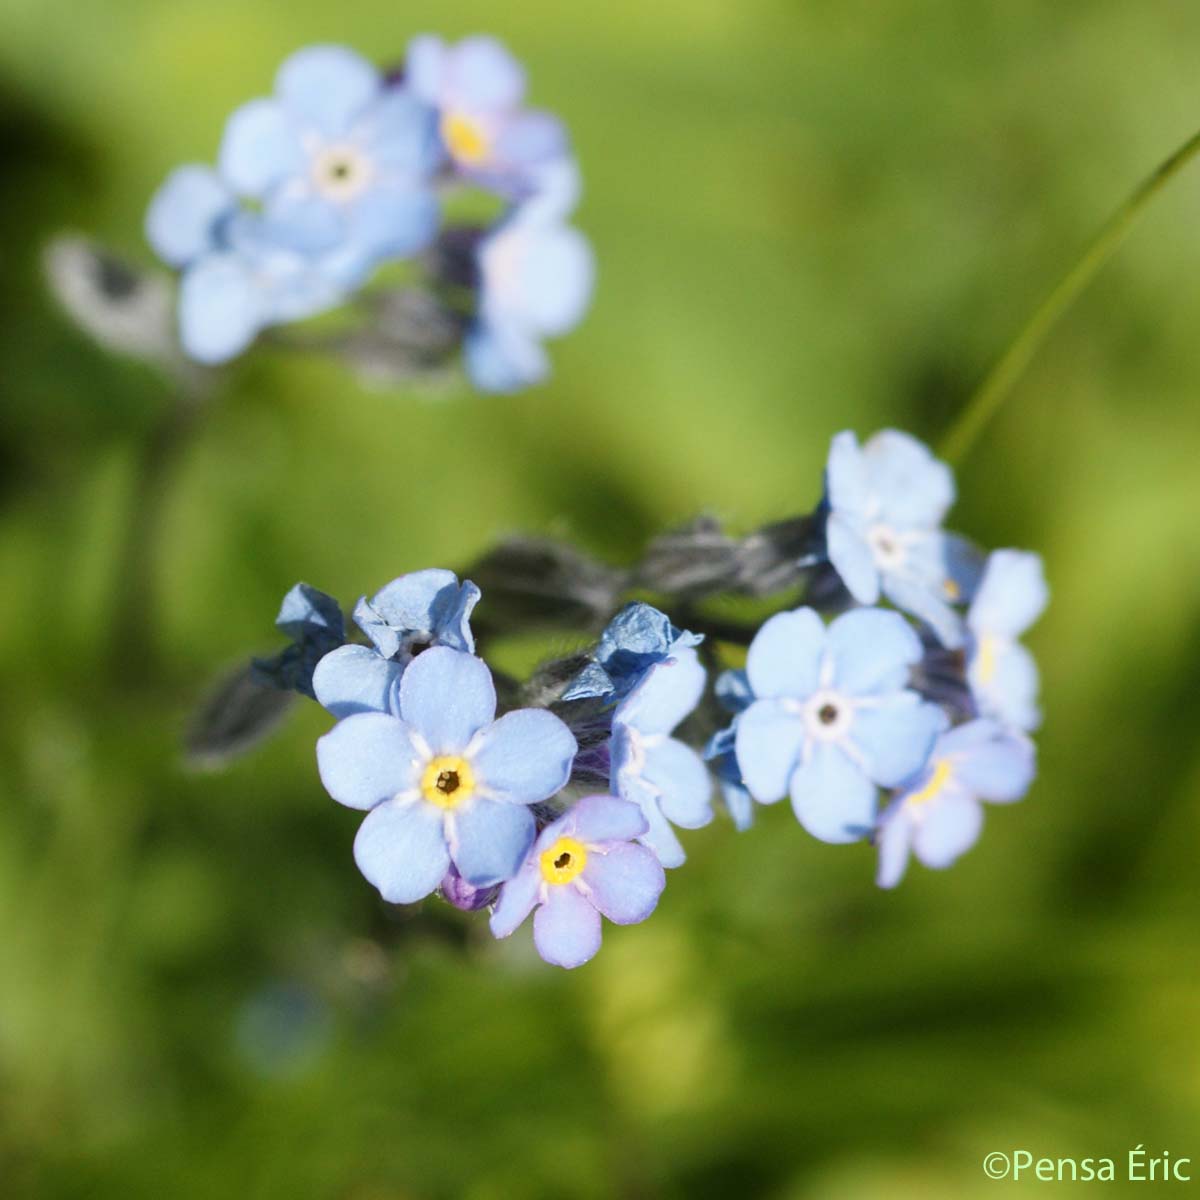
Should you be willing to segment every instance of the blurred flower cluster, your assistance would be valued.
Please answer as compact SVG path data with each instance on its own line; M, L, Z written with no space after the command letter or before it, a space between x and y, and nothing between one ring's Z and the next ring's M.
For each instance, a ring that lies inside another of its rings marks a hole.
M1037 667L1018 639L1046 606L1047 592L1038 556L1009 549L986 555L941 525L955 494L951 473L920 441L888 430L860 445L851 433L836 436L829 456L823 497L814 512L733 539L705 519L653 542L639 565L620 570L589 562L575 550L518 541L501 546L470 569L484 588L439 568L404 575L355 605L352 638L337 601L301 583L287 595L277 624L291 644L254 667L260 683L313 696L337 721L316 747L320 778L335 801L366 813L353 847L359 869L389 903L412 903L434 893L464 911L489 909L492 934L507 937L533 912L533 938L543 959L569 968L589 960L601 946L601 918L632 925L652 914L669 870L687 858L678 832L710 823L717 791L738 829L751 827L755 808L789 798L799 825L823 843L871 841L878 847L880 886L899 883L911 853L930 867L947 867L979 837L983 802L1006 803L1024 796L1035 773ZM598 639L580 653L545 663L525 683L492 672L477 652L477 632L506 633L563 622L602 625ZM739 594L785 601L764 623L740 624L712 616L714 604ZM471 626L482 595L496 597L501 621ZM692 628L681 629L659 608L624 596L651 591Z
M500 43L476 36L452 46L431 35L413 39L402 67L384 71L348 48L323 45L306 48L287 58L276 75L273 96L247 101L227 121L215 166L191 164L175 168L152 199L146 217L146 235L162 261L179 270L178 329L184 353L203 364L223 363L246 350L262 332L355 302L345 324L306 345L339 353L366 375L400 377L443 369L461 355L474 386L488 392L516 391L544 379L550 369L542 340L567 332L582 318L592 293L593 263L588 241L567 223L580 195L579 174L565 129L555 116L525 106L525 71ZM486 213L482 219L449 217L461 210Z

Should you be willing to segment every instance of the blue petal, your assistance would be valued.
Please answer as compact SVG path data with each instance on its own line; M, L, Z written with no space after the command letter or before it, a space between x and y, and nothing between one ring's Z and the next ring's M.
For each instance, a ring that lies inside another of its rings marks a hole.
M346 220L343 209L306 187L288 187L272 196L265 202L263 229L276 244L307 255L316 255L339 246L347 239Z
M549 375L549 361L538 340L524 330L491 322L476 322L469 330L464 341L464 358L467 371L472 382L480 391L503 394L515 392L539 383Z
M928 760L938 735L946 729L949 720L940 707L922 701L916 692L904 691L880 699L869 707L856 708L849 736L866 760L866 771L872 780L884 787L897 787L922 768Z
M553 159L530 166L521 174L526 193L521 201L518 219L524 222L550 222L566 220L577 206L582 190L582 181L578 165L573 157L564 154Z
M453 572L441 569L428 569L404 575L386 585L368 600L361 599L355 609L355 621L383 656L391 658L406 650L408 642L433 642L472 654L475 646L468 622L469 616L480 596L479 588L468 580L461 585Z
M723 672L718 678L714 687L714 693L717 700L727 712L738 713L745 709L756 698L745 671L734 669Z
M236 109L227 122L219 154L219 172L235 191L251 197L261 197L282 180L306 171L307 157L302 146L299 132L291 116L277 101L257 98Z
M614 724L625 724L646 735L669 733L694 710L703 695L707 674L694 649L684 648L670 658L649 668L642 680L616 709L613 716Z
M637 839L653 853L664 868L676 869L687 861L684 848L671 824L661 812L659 798L642 784L636 784L630 789L629 796L640 795L639 805L647 824L646 832Z
M1039 677L1035 660L1026 647L1014 642L996 641L985 651L978 648L969 660L967 675L973 696L981 714L995 718L1022 731L1032 731L1040 725L1041 714L1037 704Z
M443 154L437 131L436 114L407 88L393 87L365 114L356 131L374 163L413 179L428 177L440 166Z
M1040 616L1048 601L1048 591L1040 557L1033 553L999 549L990 556L967 619L972 630L980 634L987 633L1013 639L1021 635Z
M539 111L525 111L516 115L501 126L493 147L496 157L506 163L519 167L532 167L538 164L561 160L569 148L569 142L563 122L554 115Z
M782 697L806 698L818 688L821 656L825 644L826 630L824 623L812 608L801 608L794 611L776 614L767 620L757 632L748 650L746 674L754 696L759 699Z
M893 888L899 883L905 874L910 850L911 824L902 803L893 803L881 818L876 839L879 856L876 879L877 885L882 888Z
M936 459L924 444L904 432L885 430L870 438L863 448L864 468L870 492L880 506L882 519L888 524L903 527L930 528L938 526L953 501L955 493L953 475L948 467Z
M978 720L961 726L940 738L934 752L935 756L949 759L954 776L974 795L993 802L1011 802L1021 798L1028 789L1035 775L1035 748L1031 740L1020 734L1004 729L992 721Z
M699 754L679 740L667 738L646 747L646 760L642 775L661 793L660 806L663 813L672 823L689 829L700 828L711 822L713 815L711 804L712 780Z
M351 808L370 809L388 799L416 788L418 767L418 753L403 722L392 716L380 713L363 713L346 718L316 742L319 771L324 786L335 800Z
M923 651L920 639L914 629L899 614L876 608L850 610L836 618L828 628L827 651L833 669L832 684L838 691L858 696L895 690L907 684L911 667L922 660Z
M241 257L223 252L203 257L187 268L182 278L179 305L180 338L184 349L190 357L204 363L216 364L234 357L250 345L265 322L263 298L250 271Z
M206 166L186 165L174 170L155 194L146 213L145 232L150 245L163 260L172 266L181 267L215 248L217 223L234 208L234 198L215 172Z
M625 925L641 922L652 913L665 886L666 881L663 866L651 851L639 845L620 843L602 853L596 852L589 855L581 877L591 891L590 899L600 913L616 924Z
M646 831L646 822L637 805L611 796L596 795L586 797L577 802L564 818L563 830L568 831L586 844L628 840L639 836Z
M428 105L439 104L446 74L448 50L443 40L435 35L418 35L410 40L406 51L405 68L405 87Z
M870 499L862 453L855 435L852 431L844 431L834 436L832 440L825 471L825 486L827 502L833 512L859 519L865 518Z
M567 332L580 322L590 302L594 276L594 261L589 242L579 231L565 225L512 220L490 235L480 246L479 260L483 281L482 311L487 322L515 326L533 335L554 336Z
M826 524L826 545L828 558L852 597L860 604L875 604L879 595L879 574L870 548L863 536L842 514L835 510L830 515Z
M456 867L467 882L477 887L493 885L516 875L534 841L536 830L533 814L525 807L493 801L478 795L452 814L451 854Z
M290 112L319 127L325 134L335 136L346 132L354 120L380 92L382 83L379 73L367 60L344 46L327 45L307 47L293 54L280 67L275 83L276 94Z
M915 854L928 867L941 869L949 866L976 842L983 825L982 807L968 795L949 795L928 805L913 830L912 847Z
M754 804L750 793L742 785L721 777L720 787L725 807L736 829L741 833L754 825Z
M451 107L462 107L476 112L511 108L520 102L525 90L525 73L520 65L500 42L490 37L476 36L463 39L449 53L443 94Z
M436 234L441 215L438 199L431 190L404 185L380 184L364 193L353 207L348 235L363 253L375 259L410 257L429 246Z
M479 658L445 647L433 647L418 655L405 671L401 682L400 703L402 717L425 739L434 754L458 754L464 750L476 732L491 722L495 714L496 698L491 673Z
M534 920L534 941L540 955L547 962L567 968L574 968L593 958L601 946L601 918L599 913L571 884L550 886L546 902L537 909Z
M792 776L790 786L793 809L799 821L808 832L823 841L836 844L856 841L866 836L874 825L877 796L876 788L840 748L830 743L814 743L808 762L798 767Z
M772 803L782 799L788 790L788 782L799 758L805 735L803 720L800 716L785 709L778 700L757 701L738 717L736 727L736 752L738 764L747 788L759 803Z
M565 786L569 779L577 745L575 738L563 721L545 709L522 709L508 713L479 733L468 751L478 787L488 796L514 805L525 805L549 799Z
M964 641L964 630L963 621L946 600L943 587L939 584L917 581L902 575L885 572L882 578L884 594L899 608L917 617L928 625L947 649L956 649L962 646Z
M403 668L400 664L386 660L370 648L358 645L346 645L327 654L318 663L313 675L312 686L316 699L334 716L340 718L363 712L378 712L399 715L399 683Z
M432 893L440 883L450 864L450 857L444 840L441 810L421 801L406 802L391 800L373 809L363 821L354 842L354 858L361 872L378 889L385 900L391 903L412 903Z
M344 618L339 604L334 598L310 585L301 582L294 585L284 597L275 624L280 631L297 642L318 635L323 635L339 642L344 638Z
M537 902L541 877L535 860L528 860L521 870L503 885L489 921L491 931L496 938L508 937L521 925Z

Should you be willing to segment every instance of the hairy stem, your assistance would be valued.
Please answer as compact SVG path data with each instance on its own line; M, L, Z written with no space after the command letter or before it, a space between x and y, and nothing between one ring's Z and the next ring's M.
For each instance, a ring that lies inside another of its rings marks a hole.
M1200 152L1200 134L1199 130L1145 178L1103 226L1077 262L1047 295L977 388L941 444L940 453L950 462L957 462L968 452L987 423L996 413L1053 327L1120 245L1153 197Z

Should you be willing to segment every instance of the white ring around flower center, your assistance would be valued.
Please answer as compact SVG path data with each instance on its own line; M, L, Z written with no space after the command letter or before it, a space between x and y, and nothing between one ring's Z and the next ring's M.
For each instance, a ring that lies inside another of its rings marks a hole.
M803 717L807 733L813 738L824 741L839 741L847 734L853 722L853 703L850 698L831 690L823 689L813 694L804 704Z
M368 186L374 177L374 166L370 158L356 145L345 143L337 143L325 146L315 153L312 160L311 173L314 185L320 193L328 199L343 202L354 198Z
M867 530L867 540L877 565L885 569L892 569L900 566L906 558L906 549L902 535L886 524L874 524Z

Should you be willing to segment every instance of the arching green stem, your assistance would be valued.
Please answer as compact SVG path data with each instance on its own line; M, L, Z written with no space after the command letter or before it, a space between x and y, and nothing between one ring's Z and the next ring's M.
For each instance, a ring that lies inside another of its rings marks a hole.
M993 417L1052 328L1119 246L1153 197L1200 152L1200 132L1197 132L1144 179L1101 229L1078 261L1048 294L972 395L940 446L941 455L950 462L957 462L967 453L988 421Z

